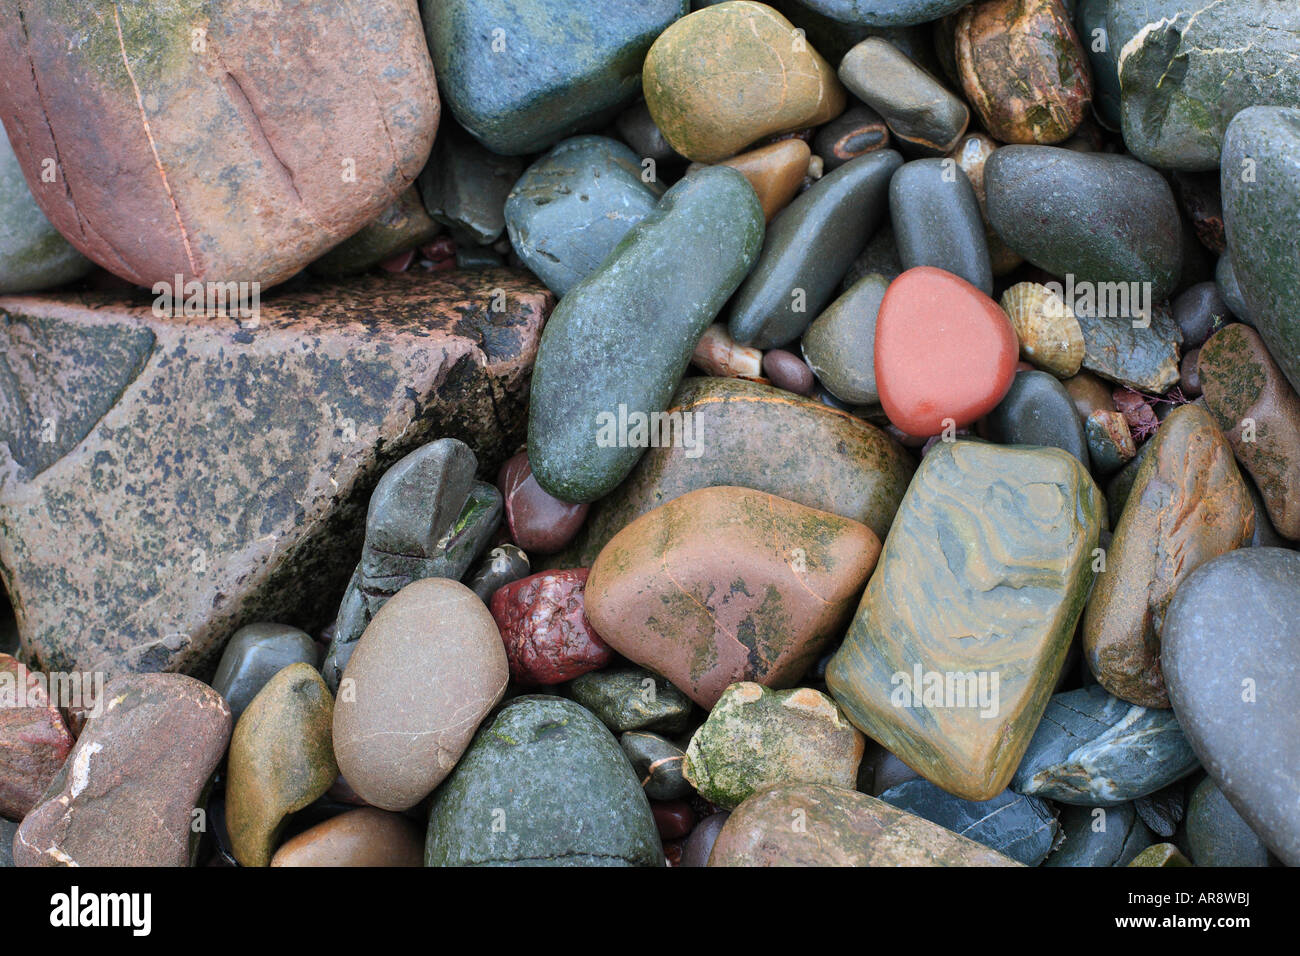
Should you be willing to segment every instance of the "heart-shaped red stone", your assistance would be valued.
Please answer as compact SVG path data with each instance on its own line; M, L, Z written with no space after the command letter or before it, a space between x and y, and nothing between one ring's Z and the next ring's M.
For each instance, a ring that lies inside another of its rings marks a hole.
M921 266L904 271L889 285L878 311L873 361L880 400L888 419L901 430L915 436L938 435L949 422L956 428L968 425L994 409L1012 385L1018 358L1018 339L1007 315L994 300L960 277L935 267Z

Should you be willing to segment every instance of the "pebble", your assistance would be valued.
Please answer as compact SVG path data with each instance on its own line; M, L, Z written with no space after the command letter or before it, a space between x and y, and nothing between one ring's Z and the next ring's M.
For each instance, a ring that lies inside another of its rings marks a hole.
M806 176L811 155L809 145L797 137L781 140L722 161L721 165L735 169L744 175L754 189L760 201L766 222L770 223L777 214L786 207L796 195Z
M977 842L878 799L850 790L819 784L798 784L769 788L749 798L729 816L715 842L709 858L709 866L843 866L866 867L914 866L1015 866L1016 861ZM795 819L804 821L801 827L790 826Z
M689 804L681 800L651 802L651 809L660 838L665 842L683 839L689 835L695 823L695 816Z
M0 815L19 821L40 802L48 787L63 766L75 742L59 709L51 703L48 692L49 685L42 675L32 673L15 657L0 652Z
M1198 867L1265 867L1270 865L1268 850L1258 837L1232 806L1211 778L1206 776L1192 792L1188 806L1185 836L1189 856Z
M571 504L556 498L544 490L533 475L526 452L520 452L504 463L498 474L497 485L502 494L507 525L516 544L528 554L549 555L562 550L580 530L589 510L587 504Z
M803 335L801 342L802 354L819 382L836 397L851 404L867 405L879 403L874 366L874 343L879 308L889 284L889 279L878 273L868 273L851 286L815 318Z
M83 278L94 265L72 246L45 217L33 196L23 176L21 166L4 131L0 129L0 294L25 293L59 286Z
M270 679L287 666L301 662L316 668L321 655L313 638L299 629L285 625L262 622L244 626L232 635L224 650L212 682L212 688L222 695L231 709L233 720L237 723L241 715Z
M764 354L761 350L737 344L731 337L724 323L715 322L706 329L696 346L691 359L693 365L710 376L760 379L763 373L762 363Z
M813 152L822 158L824 171L829 172L849 161L869 152L889 147L890 141L888 126L877 112L864 104L854 103L839 116L823 126L816 134L813 141Z
M503 543L493 548L464 583L486 604L490 603L491 597L500 588L529 574L531 569L528 557L521 549L511 544Z
M900 167L892 177L889 190L889 207L900 260L905 271L917 267L934 267L955 274L988 295L993 293L993 276L982 216L973 187L965 175L953 176L950 159L931 158L911 161Z
M1162 661L1169 688L1169 697L1192 746L1214 782L1260 838L1289 866L1300 865L1300 811L1294 795L1300 791L1300 745L1294 729L1300 722L1293 686L1300 669L1300 605L1295 584L1300 574L1300 554L1279 548L1257 547L1227 553L1202 565L1182 582L1169 607L1162 631Z
M1076 806L1116 806L1152 794L1196 770L1197 759L1173 711L1138 707L1113 696L1097 685L1053 695L1010 783L1013 790Z
M1111 475L1135 457L1136 449L1133 437L1124 415L1117 411L1096 410L1089 415L1084 424L1090 462L1095 474L1099 477Z
M882 406L890 421L909 435L929 437L946 429L966 426L994 409L1011 387L1019 351L1015 333L1004 311L982 291L956 275L937 268L924 266L907 270L890 284L878 310L874 351L876 382Z
M801 783L822 784L853 790L865 744L862 734L851 724L828 696L805 687L775 692L755 683L739 682L727 688L712 709L707 720L692 736L683 767L684 775L699 794L717 806L732 810L754 793L769 786Z
M1139 817L1153 833L1165 838L1173 836L1184 816L1187 793L1186 780L1175 782L1164 788L1135 801L1134 806Z
M795 394L807 396L812 394L816 383L812 369L802 359L790 352L780 349L771 349L764 354L762 365L763 369L773 386Z
M680 800L689 797L694 792L692 786L683 774L684 751L665 737L646 731L630 731L621 736L620 745L634 768L648 797L653 801Z
M1042 864L1049 867L1104 867L1127 866L1152 843L1151 833L1136 813L1133 804L1128 803L1109 808L1076 806L1063 806L1059 820L1064 841Z
M507 224L505 209L508 195L524 170L524 161L512 156L503 156L489 150L457 124L446 122L439 134L433 152L418 181L421 196L430 217L477 246L489 246L502 236Z
M1199 347L1216 332L1234 320L1232 314L1214 282L1208 281L1194 284L1176 296L1171 304L1174 319L1180 330L1184 347L1190 350Z
M1088 371L1082 371L1062 383L1071 395L1080 418L1085 420L1095 411L1115 412L1116 408L1112 397L1113 387Z
M343 813L313 827L285 842L270 860L271 867L417 867L423 865L423 842L418 828L402 815L367 807L363 807Z
M988 158L1001 145L985 134L977 131L966 133L959 141L949 157L963 171L974 190L980 209L991 266L994 276L1008 275L1024 262L1023 258L1008 247L997 234L989 222L984 183L984 167Z
M428 244L442 232L442 227L427 212L419 190L412 185L400 194L375 220L316 260L308 268L312 274L330 278L358 275L378 266L398 272L405 271L413 260L414 248ZM393 263L394 257L399 257L397 263Z
M335 703L321 676L310 663L292 663L274 675L250 703L234 729L227 766L226 821L234 857L242 866L268 866L290 817L326 793L339 775L331 734Z
M69 756L42 799L23 820L12 845L16 866L190 866L194 847L192 826L211 776L225 752L231 731L231 712L223 699L208 686L184 675L163 673L119 676L105 683L103 712L89 718Z
M900 27L927 23L953 12L970 0L799 0L803 5L840 23L876 27Z
M506 652L493 616L472 591L456 581L429 577L409 584L388 601L367 627L343 674L333 719L334 748L340 771L363 800L382 809L400 811L414 806L443 781L467 747L477 726L502 698L509 674Z
M877 797L886 790L908 780L919 779L920 775L889 751L873 742L869 742L863 759L859 767L856 789Z
M671 164L683 162L684 158L673 149L655 123L644 100L642 100L620 113L616 122L616 128L619 135L641 159L652 159L657 164Z
M491 597L490 608L504 643L511 679L521 686L555 685L607 666L614 655L609 647L592 628L585 613L584 591L589 569L579 569L544 571L503 586Z
M692 701L680 690L662 677L639 666L615 666L578 677L566 686L571 697L598 718L615 734L641 730L674 736L684 733L689 727L693 708Z
M646 57L641 75L646 101L654 121L674 150L693 161L711 163L734 155L763 137L822 125L842 113L847 99L833 69L783 15L764 4L738 0L698 9L659 34Z
M1180 376L1179 331L1167 307L1159 303L1153 307L1148 325L1145 317L1139 320L1093 315L1081 309L1077 316L1084 338L1085 350L1082 367L1100 376L1133 389L1158 394L1165 392L1177 383Z
M853 602L874 565L881 544L866 525L757 491L725 486L691 491L638 518L612 538L593 563L586 591L587 615L599 634L621 655L666 677L702 706L712 708L728 685L743 679L783 688L796 683L850 614Z
M921 155L940 156L951 152L965 131L969 121L969 110L963 102L949 91L924 69L886 39L872 36L855 45L844 57L838 69L839 78L851 93L880 113L898 143Z
M723 811L709 815L698 822L683 846L679 866L695 868L707 866L710 855L718 837L730 816L730 812ZM0 821L1 827L4 821Z
M998 444L1056 447L1072 455L1087 469L1090 464L1089 445L1083 424L1079 420L1070 395L1057 379L1045 371L1019 371L1014 377L1011 387L1000 403L985 419L985 435Z
M1139 853L1127 866L1134 867L1186 867L1192 865L1180 851L1171 843L1159 843L1151 846Z
M436 790L431 805L425 851L426 866L530 865L535 866L664 866L664 856L651 807L632 768L613 736L592 714L571 701L545 696L526 696L513 699L479 732L447 781Z
M655 177L648 180L640 157L619 141L599 136L579 136L562 141L507 184L508 196L504 197L504 222L513 248L527 267L561 298L580 281L594 272L629 230L653 211L664 190Z
M784 346L798 339L813 317L829 302L847 269L885 216L888 181L903 160L892 150L881 150L856 159L825 175L781 212L770 225L762 244L762 253L730 305L728 322L730 334L737 342L763 349Z
M1052 693L1091 582L1093 554L1101 527L1102 495L1077 459L1056 449L1002 447L973 441L938 442L923 460L897 516L878 569L871 578L844 641L826 669L829 692L857 727L939 786L970 800L990 800L1006 787Z
M1195 405L1183 405L1174 410L1159 428L1133 478L1133 484L1089 601L1083 624L1083 646L1091 671L1103 687L1122 699L1144 707L1167 708L1170 704L1160 663L1160 635L1166 611L1178 587L1192 571L1214 557L1249 543L1254 526L1253 507L1228 445L1207 412Z

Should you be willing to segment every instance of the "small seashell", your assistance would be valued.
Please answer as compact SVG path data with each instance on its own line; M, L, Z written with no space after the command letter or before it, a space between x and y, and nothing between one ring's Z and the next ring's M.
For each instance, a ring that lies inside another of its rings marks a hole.
M729 334L725 324L715 322L706 330L696 346L692 359L693 364L710 375L723 377L758 378L762 376L761 366L763 354L761 350L736 344Z
M1078 372L1085 354L1085 343L1080 325L1070 305L1058 294L1046 286L1031 282L1021 282L1005 291L1001 299L1001 306L1010 318L1019 340L1021 356L1036 366L1062 379L1071 377Z

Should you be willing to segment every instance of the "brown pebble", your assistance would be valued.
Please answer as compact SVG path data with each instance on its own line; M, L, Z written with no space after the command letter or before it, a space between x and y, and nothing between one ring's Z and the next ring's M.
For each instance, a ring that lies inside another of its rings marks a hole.
M1202 392L1198 366L1201 348L1197 347L1187 352L1183 357L1180 364L1180 374L1179 387L1184 397L1191 399L1200 396Z
M774 386L801 395L811 395L815 384L813 373L806 363L800 358L792 353L781 349L774 349L765 353L762 362L762 368Z
M423 865L423 837L416 825L402 815L367 807L343 813L309 829L289 840L275 853L270 865L275 867L418 867Z

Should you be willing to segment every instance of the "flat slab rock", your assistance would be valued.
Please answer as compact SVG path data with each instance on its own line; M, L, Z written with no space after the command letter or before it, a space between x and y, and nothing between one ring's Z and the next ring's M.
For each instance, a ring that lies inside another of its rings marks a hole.
M532 279L507 270L363 277L266 298L254 329L225 318L157 318L149 306L101 296L0 297L0 569L15 608L24 645L46 669L193 672L214 663L222 641L243 624L267 619L312 630L326 625L358 556L369 494L390 463L434 437L464 439L490 474L522 441L528 375L552 296ZM85 557L68 561L70 547Z

